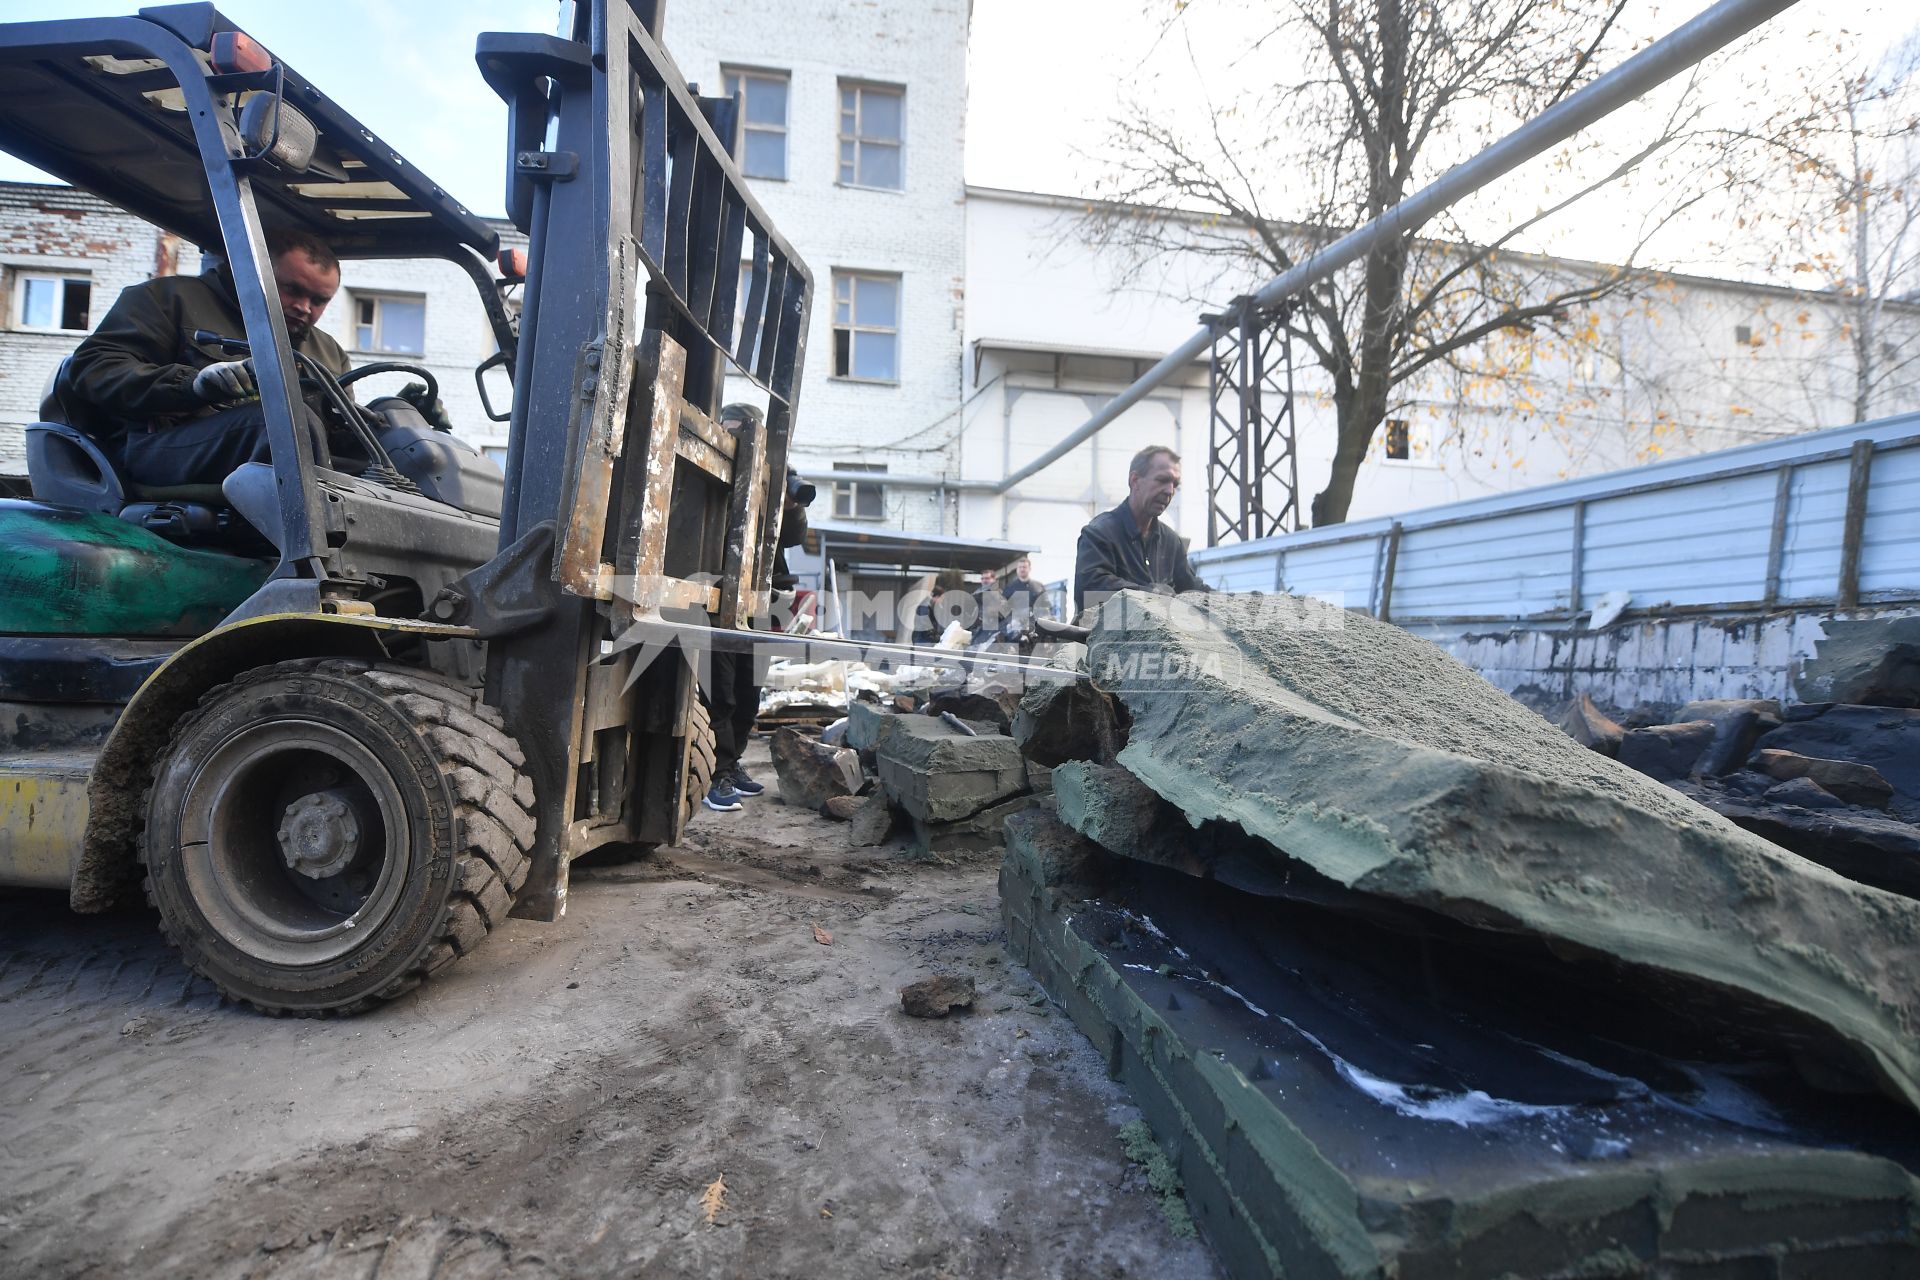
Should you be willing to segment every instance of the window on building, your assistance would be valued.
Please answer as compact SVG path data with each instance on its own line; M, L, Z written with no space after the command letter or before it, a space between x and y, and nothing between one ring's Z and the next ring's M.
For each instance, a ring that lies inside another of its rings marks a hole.
M90 326L90 279L84 276L51 274L38 272L19 272L14 277L12 326L17 329L59 332L86 332Z
M834 377L856 380L883 382L898 382L900 277L841 272L833 273L835 295L834 344Z
M1737 325L1734 330L1736 343L1742 346L1755 346L1759 345L1755 338L1753 328L1749 325Z
M1431 423L1392 418L1384 422L1382 432L1382 459L1387 464L1432 467L1439 465L1433 442Z
M884 486L878 482L835 480L833 487L833 514L836 519L879 520L884 518ZM883 464L837 463L835 469L839 471L885 473L888 468Z
M789 79L786 73L727 69L723 73L726 94L731 97L743 96L736 150L743 173L749 177L783 180L787 179L787 154Z
M839 149L838 181L843 185L903 190L904 89L894 87L842 82L840 88Z
M1391 460L1409 460L1411 456L1411 442L1409 424L1406 420L1396 419L1388 419L1385 425L1385 456Z
M353 298L354 315L353 344L355 350L363 352L420 355L425 353L424 334L425 299L419 296L375 294L355 291Z

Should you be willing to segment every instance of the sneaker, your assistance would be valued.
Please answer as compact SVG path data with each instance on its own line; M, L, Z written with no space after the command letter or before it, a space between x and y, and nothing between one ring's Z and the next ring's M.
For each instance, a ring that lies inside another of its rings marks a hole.
M747 773L742 765L736 764L723 780L742 797L755 797L765 793L765 785L756 781Z
M739 811L742 807L740 794L724 779L715 779L704 799L705 808L721 812Z

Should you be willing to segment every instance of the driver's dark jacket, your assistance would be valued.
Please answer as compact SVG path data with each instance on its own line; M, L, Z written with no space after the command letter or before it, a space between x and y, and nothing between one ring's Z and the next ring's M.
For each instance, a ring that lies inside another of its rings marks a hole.
M99 324L69 358L54 393L70 423L103 441L118 439L127 428L162 428L216 412L192 394L192 382L199 370L211 364L237 357L191 341L196 329L244 339L245 326L230 275L222 265L200 276L165 276L126 288ZM334 338L314 328L294 347L338 377L350 368L346 355ZM306 392L308 403L318 413L321 403L317 391Z
M1078 542L1074 591L1076 613L1122 589L1138 589L1174 593L1211 590L1193 571L1183 540L1170 528L1156 518L1143 537L1126 501L1097 516L1083 528Z

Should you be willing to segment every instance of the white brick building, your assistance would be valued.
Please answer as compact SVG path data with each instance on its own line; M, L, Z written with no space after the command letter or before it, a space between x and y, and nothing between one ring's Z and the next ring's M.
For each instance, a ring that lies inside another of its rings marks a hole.
M95 198L64 186L0 183L0 367L0 473L19 474L24 466L22 423L39 420L39 403L55 369L125 287L159 275L199 269L198 250Z
M684 75L708 95L743 89L747 107L742 162L756 197L815 276L815 304L800 401L793 461L803 469L868 469L923 475L951 470L960 393L965 264L965 190L962 172L969 0L782 0L711 0L668 8L664 42ZM951 532L955 515L930 490L823 493L812 511L816 519L871 519L915 532Z

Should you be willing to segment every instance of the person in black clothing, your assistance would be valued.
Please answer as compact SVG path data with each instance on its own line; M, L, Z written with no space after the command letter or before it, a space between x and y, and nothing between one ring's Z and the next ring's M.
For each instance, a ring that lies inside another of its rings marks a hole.
M1142 589L1164 594L1210 590L1194 573L1182 538L1158 519L1168 508L1180 485L1180 456L1165 446L1148 446L1133 457L1129 468L1127 501L1091 520L1082 530L1078 544L1074 591L1076 611L1099 605L1109 596L1124 589Z
M218 484L244 462L269 460L265 423L250 358L232 356L214 344L196 342L193 333L203 330L226 337L245 338L245 327L230 267L219 262L199 276L165 276L129 286L62 367L52 398L64 418L116 454L125 478L135 484L159 488ZM340 285L340 263L328 245L308 232L283 228L266 232L276 296L292 348L338 378L351 367L338 342L316 326ZM358 440L343 429L330 434L323 424L321 393L303 386L300 413L318 466L355 469L366 464ZM445 422L444 409L416 382L398 393L436 422Z
M1032 633L1033 618L1037 616L1051 616L1046 588L1031 579L1031 563L1029 557L1023 556L1014 564L1014 575L1001 589L1007 612L1005 626L1010 638L1016 641Z
M754 660L751 655L716 652L713 657L711 686L708 699L715 736L715 772L704 803L708 809L724 812L740 810L743 799L763 795L766 785L750 777L740 760L751 736L761 697L761 689L754 681ZM780 530L770 585L775 592L792 591L798 580L787 566L787 549L802 542L808 530L805 507L813 498L813 487L799 481L790 467L785 478ZM719 420L723 426L736 431L742 423L763 421L759 410L753 405L739 403L723 406Z

